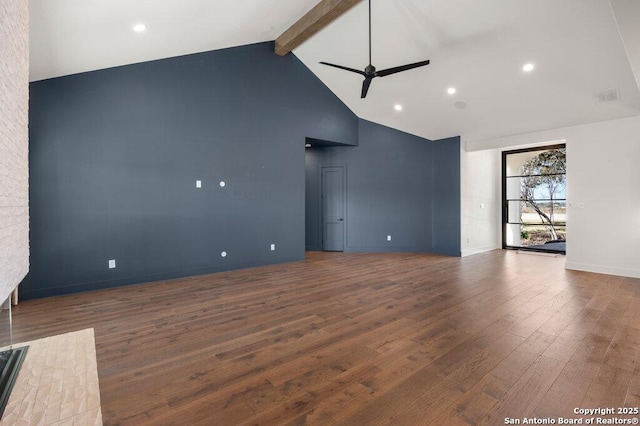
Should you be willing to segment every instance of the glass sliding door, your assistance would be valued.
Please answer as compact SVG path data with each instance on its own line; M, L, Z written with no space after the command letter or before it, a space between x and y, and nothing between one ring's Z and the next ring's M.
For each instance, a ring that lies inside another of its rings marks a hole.
M503 182L503 248L523 249L547 252L566 253L566 148L563 144L544 147L503 152L502 160Z

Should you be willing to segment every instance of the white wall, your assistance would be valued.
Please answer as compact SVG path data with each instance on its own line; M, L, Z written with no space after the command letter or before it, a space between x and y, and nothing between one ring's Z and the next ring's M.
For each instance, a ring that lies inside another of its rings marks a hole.
M0 303L5 300L28 272L29 262L28 170L28 83L29 65L28 42L28 0L1 0L0 5Z
M501 155L499 150L488 150L469 152L464 149L464 141L462 141L461 166L461 249L462 257L502 247L501 246Z
M543 143L553 143L566 139L567 149L567 242L566 268L634 277L640 277L640 116L623 119L594 123L483 141L466 142L467 152L493 152L497 150Z

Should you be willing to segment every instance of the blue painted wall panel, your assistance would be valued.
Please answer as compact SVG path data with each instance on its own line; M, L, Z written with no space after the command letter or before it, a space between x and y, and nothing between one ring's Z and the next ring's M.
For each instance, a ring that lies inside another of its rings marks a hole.
M304 140L308 137L357 145L357 119L293 54L283 58L274 54L272 42L97 71L32 83L30 109L31 272L20 287L21 297L32 298L271 263L303 259L305 246L304 203L305 195ZM116 259L117 269L108 270L108 259ZM203 189L195 189L196 178L203 181ZM271 243L276 243L276 252L268 250ZM217 184L223 180L228 184L223 189Z
M461 188L460 165L460 137L437 140L433 144L433 225L433 252L454 256L461 256Z
M321 249L319 218L319 166L340 164L346 166L347 204L347 251L432 251L459 256L459 138L434 142L359 119L291 54L283 58L273 54L273 42L247 46L103 70L32 83L30 87L30 163L31 271L20 287L21 297L26 299L303 259L305 249ZM339 146L304 151L305 140ZM117 269L107 269L107 259L116 259ZM196 178L202 181L203 188L195 189ZM268 249L271 243L277 244L275 253Z
M322 250L320 203L320 171L321 166L344 165L346 172L347 206L345 251L358 252L389 252L400 251L431 252L460 257L460 146L458 137L432 141L364 120L359 120L359 147L323 147L307 149L306 156L306 250ZM391 235L391 241L387 241L387 235Z

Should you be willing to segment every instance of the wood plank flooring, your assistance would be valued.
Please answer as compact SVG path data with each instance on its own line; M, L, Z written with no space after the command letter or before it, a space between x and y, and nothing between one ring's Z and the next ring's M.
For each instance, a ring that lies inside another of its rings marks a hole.
M14 341L24 341L92 327L95 331L103 419L106 424L273 424L408 425L505 424L505 418L574 418L574 408L638 406L640 402L640 280L564 270L564 258L497 250L460 259L426 254L368 254L308 253L305 261L140 285L83 294L21 302L13 311Z

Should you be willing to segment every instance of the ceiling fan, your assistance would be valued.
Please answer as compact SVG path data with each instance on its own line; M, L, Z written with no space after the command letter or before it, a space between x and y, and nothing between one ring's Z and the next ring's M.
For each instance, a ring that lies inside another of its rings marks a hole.
M372 79L376 77L384 77L393 74L430 64L430 60L413 63L378 71L376 69L372 64L371 57L371 0L369 0L369 64L363 71L347 67L326 62L319 62L322 64L341 69L362 75L364 79L361 92L361 98L365 98L368 92Z

